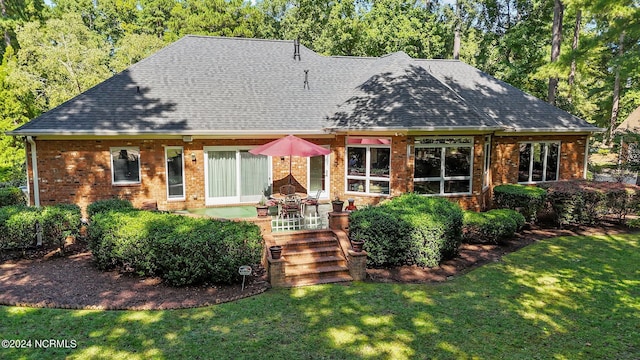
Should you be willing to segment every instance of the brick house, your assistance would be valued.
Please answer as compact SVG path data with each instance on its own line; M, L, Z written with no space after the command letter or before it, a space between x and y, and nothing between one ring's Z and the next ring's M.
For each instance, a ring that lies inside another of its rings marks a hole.
M130 199L137 207L150 200L157 201L159 209L171 210L257 202L263 194L289 181L289 158L252 155L247 150L290 133L331 149L328 156L292 159L293 182L300 192L313 194L322 189L322 198L355 198L357 204L372 204L390 196L412 191L430 196L444 196L461 203L464 207L481 210L488 206L493 185L508 183L532 183L584 177L589 136L600 129L459 61L414 59L399 51L379 58L322 56L292 41L187 36L8 134L25 140L31 204L75 203L84 208L93 201L118 196Z

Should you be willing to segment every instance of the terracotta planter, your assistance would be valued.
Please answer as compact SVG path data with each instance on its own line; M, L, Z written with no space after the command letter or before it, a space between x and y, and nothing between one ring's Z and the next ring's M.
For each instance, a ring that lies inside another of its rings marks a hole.
M352 239L351 244L353 251L358 252L362 252L363 250L364 241L362 240L353 240Z
M267 206L256 206L257 212L257 216L260 217L264 217L268 216L269 207Z
M269 248L272 260L273 259L280 259L282 255L282 246L276 245L274 245Z
M332 204L333 212L342 212L343 207L344 203L344 201L333 201Z

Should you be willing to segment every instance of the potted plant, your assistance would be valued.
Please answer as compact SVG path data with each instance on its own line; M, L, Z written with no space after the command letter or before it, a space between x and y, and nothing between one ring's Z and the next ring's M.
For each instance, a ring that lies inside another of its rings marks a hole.
M268 211L269 207L268 207L266 199L264 194L256 207L258 216L260 217L264 217L268 216Z
M271 258L275 260L280 259L282 254L282 246L278 245L274 245L269 247Z
M354 238L356 239L351 239L351 244L353 251L358 252L362 252L363 250L364 240L358 237Z
M333 212L342 212L344 201L340 200L340 199L337 195L334 200L332 202Z

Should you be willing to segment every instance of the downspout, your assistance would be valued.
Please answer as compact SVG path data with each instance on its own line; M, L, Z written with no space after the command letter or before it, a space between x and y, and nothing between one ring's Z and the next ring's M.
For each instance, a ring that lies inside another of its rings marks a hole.
M589 152L590 136L587 136L586 140L585 149L584 167L583 172L583 179L587 180L588 168Z
M35 207L40 207L39 188L39 181L37 163L37 155L36 144L32 136L25 137L31 146L31 159L32 165L33 181L34 203Z

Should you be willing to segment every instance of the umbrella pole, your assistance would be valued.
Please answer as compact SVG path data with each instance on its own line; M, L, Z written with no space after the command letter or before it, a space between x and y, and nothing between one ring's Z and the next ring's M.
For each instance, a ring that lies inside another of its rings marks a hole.
M293 156L289 155L289 163L290 167L289 180L289 185L291 185L292 181L292 157Z

